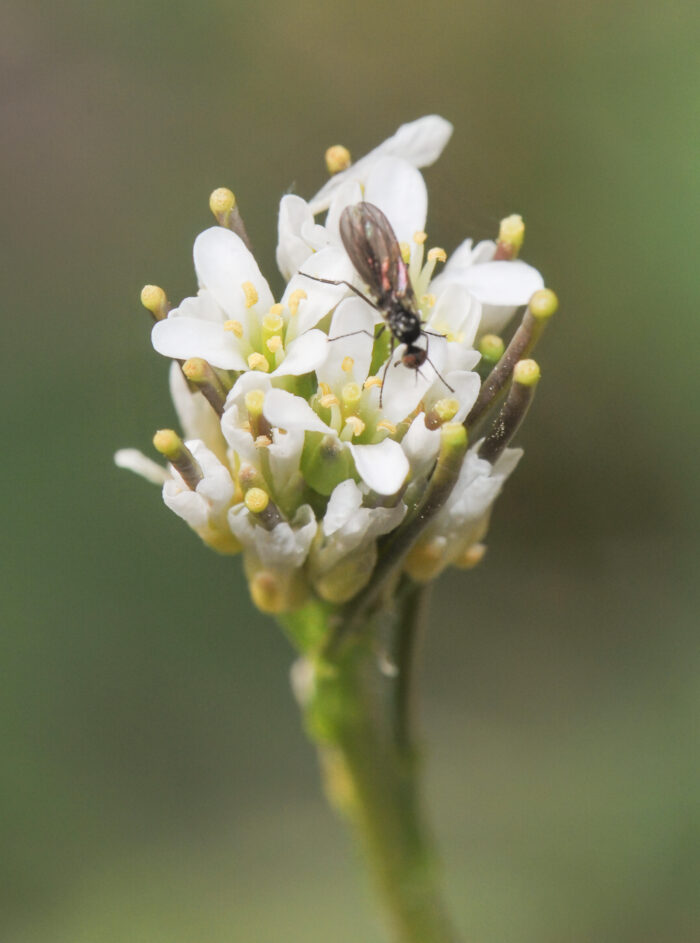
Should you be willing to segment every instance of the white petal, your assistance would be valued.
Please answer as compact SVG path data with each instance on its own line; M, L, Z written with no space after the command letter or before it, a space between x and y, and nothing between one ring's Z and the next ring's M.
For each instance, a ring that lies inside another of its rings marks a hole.
M443 284L442 289L438 295L436 304L429 318L429 325L431 329L458 339L458 343L467 347L471 347L481 320L481 304L471 295L466 286L456 281L450 281Z
M241 286L246 282L251 282L257 291L259 309L266 313L275 301L268 286L252 254L238 236L230 230L220 227L212 227L199 234L194 245L194 263L200 285L208 289L229 318L242 320L246 310L246 297Z
M197 296L185 298L178 307L168 312L168 318L181 317L195 318L222 323L226 320L226 316L213 297L206 289L201 289Z
M329 499L323 521L323 532L326 536L330 536L346 524L351 517L360 509L363 497L362 493L356 483L350 478L336 486Z
M433 463L437 456L440 444L440 431L428 429L425 425L425 414L421 412L412 422L401 443L409 461L414 476L419 475Z
M311 210L315 215L328 208L331 198L337 189L348 180L365 181L369 172L378 159L384 156L395 156L403 158L415 167L430 166L440 155L452 133L453 127L449 122L437 115L428 115L400 127L395 134L346 170L332 177L310 202Z
M399 490L409 471L409 465L408 460L399 443L390 439L386 439L377 444L367 445L349 445L354 459L357 471L368 486L378 494L393 495Z
M129 448L117 451L114 456L114 461L117 467L129 470L137 474L156 485L162 485L172 477L166 469L136 449Z
M477 373L469 371L455 371L447 374L446 381L455 390L453 394L445 394L456 397L461 405L452 422L463 422L475 402L481 386L481 379Z
M402 345L395 351L388 369L382 393L382 407L386 418L393 423L400 422L414 410L426 393L435 383L439 383L444 395L449 397L450 393L443 381L447 354L448 343L445 338L428 335L420 342L423 347L428 340L428 350L431 363L425 362L419 371L401 363L401 357L405 349Z
M291 376L299 376L311 372L322 363L327 355L327 337L322 331L314 329L306 332L290 343L286 350L286 355L280 366L270 373L270 377Z
M264 398L263 413L272 426L289 430L315 431L333 434L333 430L322 421L304 399L286 391L278 389L271 389Z
M367 378L372 357L374 339L375 312L359 298L349 298L342 301L334 313L329 332L327 344L328 351L325 361L317 367L316 371L319 382L327 383L333 390L353 380L361 385ZM342 368L348 357L352 359L352 368L347 371Z
M327 247L309 257L302 267L302 272L294 276L289 283L282 299L282 304L287 304L291 293L302 288L307 296L299 302L298 313L291 319L286 338L292 338L300 335L317 325L319 321L331 311L349 291L346 285L332 285L317 281L306 276L312 276L338 282L353 280L355 270L343 248Z
M281 273L287 280L299 269L313 251L301 235L304 224L309 222L313 225L313 217L307 203L299 196L289 194L282 197L280 204L278 222L278 243L276 251L276 260Z
M411 241L414 233L424 230L427 216L427 189L422 176L416 168L405 160L393 157L385 157L378 161L372 169L367 180L364 196L364 200L377 206L386 214L399 241Z
M209 504L202 495L183 487L180 481L170 480L163 485L163 499L166 506L184 520L193 528L197 529L205 526L208 522L210 514Z
M544 281L541 275L535 268L520 260L513 261L496 261L472 266L460 274L460 281L481 303L498 306L520 306L528 303L534 292L544 287Z
M247 365L238 348L237 339L233 333L225 330L222 324L188 317L175 317L157 322L152 329L151 340L155 350L166 357L183 360L193 357L199 357L208 361L212 366L225 369L240 370L247 369Z

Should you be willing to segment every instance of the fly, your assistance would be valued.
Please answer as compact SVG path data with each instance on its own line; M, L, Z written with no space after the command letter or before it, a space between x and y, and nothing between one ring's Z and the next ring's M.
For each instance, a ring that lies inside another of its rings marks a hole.
M395 365L401 364L419 372L422 365L427 361L448 389L454 392L437 370L428 355L429 336L444 336L424 329L418 309L414 292L410 283L407 266L402 257L398 240L387 218L376 205L366 202L361 202L344 208L339 221L340 236L346 251L356 271L369 287L372 299L349 282L326 279L302 273L316 281L334 285L344 285L380 313L385 322L377 334L378 338L387 327L391 333L391 350L382 379L381 403L384 379L396 344L405 344L405 350ZM416 343L421 336L427 337L425 349ZM370 333L362 331L353 333Z

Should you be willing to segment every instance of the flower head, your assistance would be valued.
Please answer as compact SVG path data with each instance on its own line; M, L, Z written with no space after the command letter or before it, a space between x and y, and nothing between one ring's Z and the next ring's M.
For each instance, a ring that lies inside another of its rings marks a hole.
M152 346L171 361L171 391L186 440L167 430L154 443L168 463L165 469L131 449L118 453L117 462L162 485L164 502L209 544L222 552L242 551L252 597L260 608L277 614L299 606L312 594L334 604L346 603L391 567L405 570L415 579L431 578L450 564L462 565L486 533L491 506L520 454L506 447L531 398L534 383L516 398L512 373L517 362L529 354L545 319L533 307L507 347L497 337L481 348L498 351L487 378L477 340L502 329L544 284L539 272L517 259L524 231L519 216L505 219L497 240L473 246L469 239L451 256L426 242L427 190L419 168L435 161L452 134L452 125L435 115L404 125L379 147L354 163L342 145L329 150L326 161L333 176L309 202L290 194L280 202L277 261L287 285L277 301L250 249L235 196L224 188L213 192L210 205L219 224L200 233L193 246L198 292L170 311L163 290L148 285L141 297L153 315ZM369 246L364 257L348 235L352 218ZM463 459L465 431L485 436Z

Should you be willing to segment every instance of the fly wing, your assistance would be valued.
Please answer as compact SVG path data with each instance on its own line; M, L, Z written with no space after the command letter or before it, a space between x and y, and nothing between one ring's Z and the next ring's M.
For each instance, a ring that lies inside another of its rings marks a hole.
M408 275L407 267L402 258L399 243L388 219L378 207L368 202L361 202L345 208L340 217L339 230L345 248L357 272L370 288L380 304L393 300L412 303L414 298Z

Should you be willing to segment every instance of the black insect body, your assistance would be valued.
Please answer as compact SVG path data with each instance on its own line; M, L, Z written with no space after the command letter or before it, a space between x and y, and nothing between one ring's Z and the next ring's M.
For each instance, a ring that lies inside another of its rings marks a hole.
M428 335L441 336L423 328L415 297L409 278L407 266L402 257L398 240L387 218L377 206L367 202L359 202L344 209L339 220L339 229L342 242L355 269L368 286L375 300L368 297L349 282L329 280L307 275L315 280L331 284L344 284L381 314L385 322L378 335L388 326L391 333L391 353L397 343L406 345L399 363L418 371L427 360L439 376L441 376L428 357ZM425 349L416 343L423 334L427 337ZM384 380L391 357L384 370ZM451 387L440 377L443 383L452 391Z

